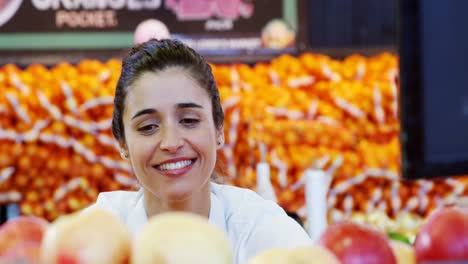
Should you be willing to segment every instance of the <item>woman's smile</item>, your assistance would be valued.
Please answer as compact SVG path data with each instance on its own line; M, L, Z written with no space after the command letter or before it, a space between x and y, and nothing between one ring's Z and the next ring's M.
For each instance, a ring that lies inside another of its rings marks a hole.
M160 174L170 177L176 177L181 176L185 174L191 170L197 159L195 158L192 159L188 158L178 158L176 159L170 159L153 166L153 168L157 170Z

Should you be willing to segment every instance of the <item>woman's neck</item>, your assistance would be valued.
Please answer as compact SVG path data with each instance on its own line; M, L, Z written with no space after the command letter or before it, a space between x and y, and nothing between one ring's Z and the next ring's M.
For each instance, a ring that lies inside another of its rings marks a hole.
M210 195L210 184L208 181L202 188L196 192L192 193L187 199L181 200L177 200L173 201L161 199L145 189L144 192L144 204L146 212L148 218L161 213L173 211L179 211L188 212L200 215L204 217L209 217L210 208L211 204Z

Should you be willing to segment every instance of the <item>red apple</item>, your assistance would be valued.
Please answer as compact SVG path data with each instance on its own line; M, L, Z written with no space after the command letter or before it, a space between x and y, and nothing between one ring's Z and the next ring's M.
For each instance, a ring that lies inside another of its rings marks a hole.
M40 261L40 243L34 242L27 242L17 245L16 247L12 248L5 252L5 254L0 257L0 263L12 263L10 264L17 263L38 264Z
M416 238L415 245L416 256L418 261L457 260L468 260L468 211L454 207L448 207L446 208L441 208L430 216L427 221L422 227Z
M48 222L45 220L37 217L29 216L21 216L8 221L0 227L0 256L3 256L18 246L24 244L35 244L40 245L44 234L48 226Z
M319 243L334 253L343 264L364 264L368 263L391 264L396 264L396 259L393 253L389 240L385 234L366 226L350 222L341 222L329 226L319 239Z

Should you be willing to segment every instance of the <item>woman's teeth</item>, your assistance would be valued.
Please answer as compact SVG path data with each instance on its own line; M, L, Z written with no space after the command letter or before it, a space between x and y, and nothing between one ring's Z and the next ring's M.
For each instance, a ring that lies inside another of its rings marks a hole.
M166 163L162 165L157 166L157 169L162 170L174 170L183 168L188 166L192 164L193 161L191 160L183 160L185 161L180 161L173 163Z

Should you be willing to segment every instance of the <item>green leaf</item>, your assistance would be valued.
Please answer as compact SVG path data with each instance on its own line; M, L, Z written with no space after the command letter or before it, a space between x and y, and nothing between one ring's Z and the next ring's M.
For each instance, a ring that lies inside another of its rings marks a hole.
M390 232L387 234L390 239L406 243L407 244L411 245L409 238L399 233L394 232Z

